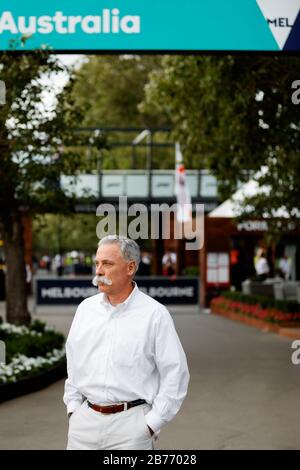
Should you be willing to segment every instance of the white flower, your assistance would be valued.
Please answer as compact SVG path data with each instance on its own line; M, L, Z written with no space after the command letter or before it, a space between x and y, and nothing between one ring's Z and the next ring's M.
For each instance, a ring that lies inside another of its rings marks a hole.
M0 364L0 384L4 384L8 382L16 382L20 376L21 377L30 375L30 371L38 371L45 370L50 367L51 367L60 361L65 357L65 348L60 349L62 350L54 349L46 354L45 357L40 356L36 357L29 357L19 353L14 356L9 364ZM2 330L7 334L22 335L26 334L35 337L41 337L44 333L33 330L31 330L25 326L18 326L7 323L2 323L0 326L0 334ZM45 328L45 332L55 332L54 328L46 326Z

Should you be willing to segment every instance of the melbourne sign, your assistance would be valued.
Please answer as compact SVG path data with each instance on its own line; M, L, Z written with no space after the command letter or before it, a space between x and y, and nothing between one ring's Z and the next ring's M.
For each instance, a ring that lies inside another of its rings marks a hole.
M97 294L97 289L91 285L91 279L82 279L78 278L72 279L64 279L59 278L55 279L37 279L36 290L36 305L78 305L81 301L90 296ZM153 277L149 278L141 277L136 278L139 289L160 302L164 304L198 304L198 295L199 283L198 278L182 278L172 279L161 277Z
M28 0L24 2L17 0L1 0L0 5L0 50L14 49L19 50L30 50L38 48L47 48L58 52L76 51L80 52L91 51L244 51L281 51L300 50L300 0L191 0L184 2L180 0L85 0L84 2L76 0L50 0L42 2L38 0Z

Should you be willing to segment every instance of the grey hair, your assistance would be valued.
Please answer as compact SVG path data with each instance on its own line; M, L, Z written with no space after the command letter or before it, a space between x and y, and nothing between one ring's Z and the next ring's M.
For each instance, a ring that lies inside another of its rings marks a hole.
M98 244L98 248L103 245L111 244L115 244L119 246L120 250L125 261L135 261L135 274L137 271L139 266L140 260L140 249L138 244L133 240L121 235L108 235L100 240Z

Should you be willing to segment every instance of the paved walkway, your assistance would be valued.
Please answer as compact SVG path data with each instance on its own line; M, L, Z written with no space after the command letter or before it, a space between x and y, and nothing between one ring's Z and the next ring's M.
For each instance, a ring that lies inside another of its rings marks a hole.
M254 328L212 315L198 315L189 308L185 309L176 307L171 309L175 323L188 357L191 375L189 393L180 412L170 425L164 428L157 443L158 449L300 449L299 431L300 419L299 393L300 387L300 365L296 366L291 363L291 340L271 333L264 333ZM62 400L64 381L60 381L44 390L0 404L0 449L64 449L66 444L67 422L64 406ZM73 309L60 308L49 314L49 310L39 311L39 318L43 318L63 332L67 332L71 322Z

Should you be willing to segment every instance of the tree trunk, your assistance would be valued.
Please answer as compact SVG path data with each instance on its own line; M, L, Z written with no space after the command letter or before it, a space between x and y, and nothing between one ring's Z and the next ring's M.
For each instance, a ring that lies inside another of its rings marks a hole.
M24 247L23 228L21 214L18 212L13 212L1 222L1 231L3 236L6 268L6 318L7 322L17 325L29 325L31 318L27 306L26 277L25 259L24 256L25 252Z

